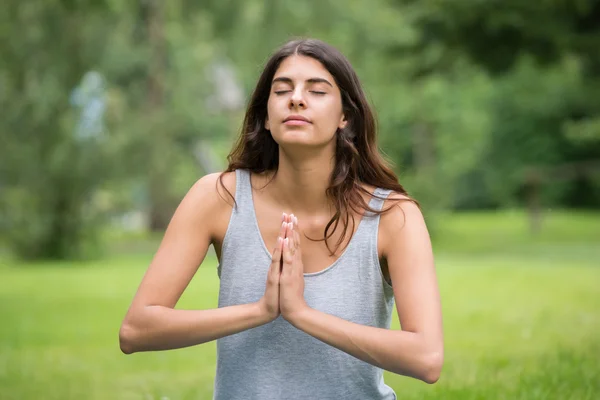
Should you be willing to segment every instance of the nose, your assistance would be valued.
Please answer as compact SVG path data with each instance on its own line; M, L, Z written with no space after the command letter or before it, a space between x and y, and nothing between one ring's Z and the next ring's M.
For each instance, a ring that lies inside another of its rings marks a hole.
M296 88L292 94L290 98L290 105L289 103L290 108L301 108L305 107L305 101L303 97L301 88Z

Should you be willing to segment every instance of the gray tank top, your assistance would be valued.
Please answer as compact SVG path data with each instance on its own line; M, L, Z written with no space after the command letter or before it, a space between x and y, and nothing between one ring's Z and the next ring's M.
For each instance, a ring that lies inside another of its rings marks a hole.
M384 383L382 370L318 340L296 328L280 316L270 323L222 338L217 340L217 363L213 400L343 399L347 400L396 399L394 391ZM313 273L305 273L305 300L310 307L355 323L389 329L394 300L392 287L385 281L379 263L377 248L377 239L379 216L367 212L360 222L357 230L342 255L326 269ZM221 261L217 270L220 278L219 307L257 302L265 292L267 272L271 261L271 251L266 247L259 230L253 203L249 171L236 169L236 201L222 247ZM372 197L369 205L374 209L381 210L384 201ZM377 188L376 195L386 198L390 191Z

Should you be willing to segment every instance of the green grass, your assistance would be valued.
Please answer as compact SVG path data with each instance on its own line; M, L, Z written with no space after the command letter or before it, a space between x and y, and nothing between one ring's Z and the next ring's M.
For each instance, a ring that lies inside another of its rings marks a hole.
M545 257L563 257L587 260L595 256L600 259L600 214L591 212L561 212L546 210L542 215L542 230L536 235L532 235L527 214L521 211L516 211L458 213L437 216L433 221L436 254L450 254L463 253L471 256L482 255L487 256L493 253L505 255L509 253L518 257L531 256L537 259Z
M530 238L522 213L450 215L440 219L435 242L437 267L443 303L446 357L442 379L434 386L411 379L387 373L384 377L402 399L596 399L600 393L600 237L600 214L562 213L551 214L540 237ZM0 399L211 399L216 352L215 343L172 351L123 355L118 348L119 325L150 259L150 254L127 255L120 251L108 260L91 263L47 263L20 265L0 265ZM202 266L178 304L179 308L211 308L217 305L218 282L215 259L211 256Z

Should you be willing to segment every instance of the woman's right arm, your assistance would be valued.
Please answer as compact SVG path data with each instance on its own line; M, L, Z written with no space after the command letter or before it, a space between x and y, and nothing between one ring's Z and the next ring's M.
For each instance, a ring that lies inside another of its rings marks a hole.
M162 241L136 293L119 331L120 348L126 354L143 351L174 349L196 345L210 341L267 323L277 317L263 301L214 309L198 310L178 310L174 308L180 297L204 259L215 232L215 216L232 209L217 192L218 173L205 176L195 183L183 199L173 216Z

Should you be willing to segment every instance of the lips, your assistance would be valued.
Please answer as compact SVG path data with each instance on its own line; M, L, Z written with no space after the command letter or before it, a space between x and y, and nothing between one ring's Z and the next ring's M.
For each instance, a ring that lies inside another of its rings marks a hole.
M302 122L306 123L310 123L310 120L300 115L290 115L282 122L286 123L289 122L293 122L302 123Z

